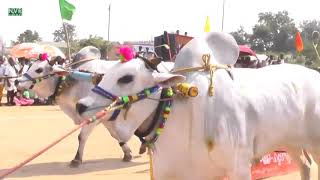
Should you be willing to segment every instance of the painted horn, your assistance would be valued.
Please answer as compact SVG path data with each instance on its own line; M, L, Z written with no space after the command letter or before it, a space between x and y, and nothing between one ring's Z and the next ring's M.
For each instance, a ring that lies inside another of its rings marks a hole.
M156 67L161 63L162 59L161 57L158 57L150 59L150 62Z
M102 79L104 75L105 74L102 74L94 73L92 77L92 81L93 85L98 85Z
M49 62L49 63L52 67L57 61L57 58L53 58L55 59L51 59Z

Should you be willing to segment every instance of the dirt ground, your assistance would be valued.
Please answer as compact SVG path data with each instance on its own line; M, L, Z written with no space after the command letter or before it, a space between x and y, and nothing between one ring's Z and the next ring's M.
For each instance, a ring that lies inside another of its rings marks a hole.
M5 179L16 180L24 179L41 180L53 180L62 179L67 180L73 178L79 180L98 179L109 180L149 180L148 169L149 171L148 156L146 155L138 156L139 143L136 138L132 139L129 144L134 154L133 162L127 163L121 161L122 156L122 152L116 141L114 141L106 130L102 125L95 129L87 142L84 157L84 164L77 169L68 167L69 161L73 160L77 147L77 139L78 131L57 145ZM0 172L15 165L40 149L50 143L62 134L74 127L73 122L61 112L57 106L41 106L19 107L2 107L0 109ZM297 172L284 176L269 178L269 180L298 180L300 178ZM312 170L312 177L316 180L316 165Z

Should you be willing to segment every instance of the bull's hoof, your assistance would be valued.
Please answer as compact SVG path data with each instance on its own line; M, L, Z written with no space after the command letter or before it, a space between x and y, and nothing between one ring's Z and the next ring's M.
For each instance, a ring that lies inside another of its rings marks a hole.
M132 156L130 153L129 155L125 154L123 158L123 161L126 162L130 162L132 160Z
M139 152L139 154L144 154L146 151L147 147L145 143L141 144Z
M82 163L82 161L81 160L77 160L75 159L71 161L69 166L72 168L78 168Z

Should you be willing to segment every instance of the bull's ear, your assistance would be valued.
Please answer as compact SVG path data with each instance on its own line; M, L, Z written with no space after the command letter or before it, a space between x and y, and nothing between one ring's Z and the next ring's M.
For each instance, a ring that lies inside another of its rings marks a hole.
M174 74L167 73L163 73L153 72L152 75L154 79L157 84L163 87L170 87L182 82L186 79L185 76Z
M235 64L239 55L239 47L236 41L233 37L232 35L226 33L218 32L211 32L206 35L206 41L210 49L212 50L213 54L213 59L218 62L216 63L223 64L228 64L230 65Z

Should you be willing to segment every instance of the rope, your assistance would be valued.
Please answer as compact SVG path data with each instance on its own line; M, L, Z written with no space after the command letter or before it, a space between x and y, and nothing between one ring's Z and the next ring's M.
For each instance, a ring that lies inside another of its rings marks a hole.
M80 63L91 61L97 59L97 57L87 57L89 58L82 59L78 61L67 64L66 67L67 68Z
M1 174L0 175L0 179L4 179L3 178L19 169L34 159L48 150L60 142L64 139L72 134L79 129L86 125L94 122L97 120L102 121L100 120L104 115L105 117L106 113L113 110L113 108L117 108L112 106L114 105L112 103L111 105L107 107L107 108L101 111L96 113L96 115L89 119L85 119L83 122L72 129L56 140L33 155L12 168L8 169Z
M170 71L173 73L183 73L197 71L205 71L209 72L210 78L209 92L209 96L213 96L214 94L214 87L213 78L214 72L218 69L226 69L226 70L230 68L232 66L228 65L210 64L210 54L204 54L202 57L202 59L204 63L204 65L200 67L195 67L181 68L176 70Z
M34 154L29 158L28 158L22 162L15 166L7 170L3 173L0 175L0 179L1 179L14 172L22 167L34 159L48 150L58 143L60 142L67 137L85 125L86 125L90 122L89 120L85 120L79 125L75 127L67 133L65 134L61 137L56 140L52 143L47 146L38 152Z
M149 168L150 176L150 180L155 180L154 176L153 161L152 154L153 156L152 150L148 145L148 152L149 160L150 170Z
M21 77L23 75L19 75L17 76L2 76L1 75L0 80L4 79L8 79L17 78Z

